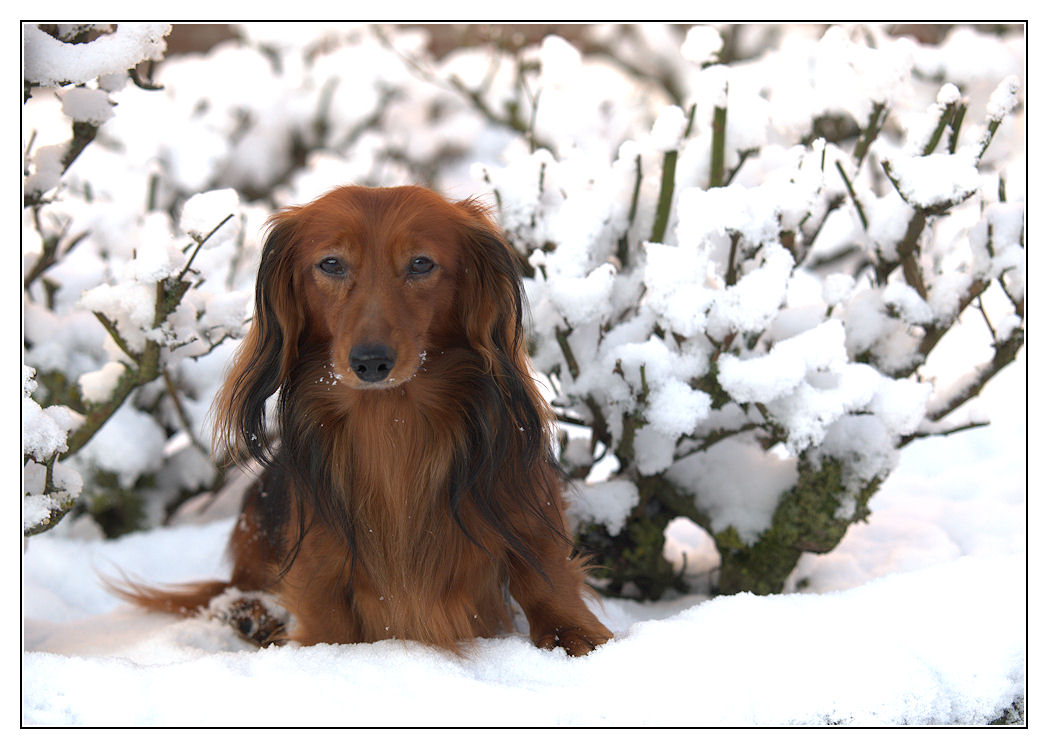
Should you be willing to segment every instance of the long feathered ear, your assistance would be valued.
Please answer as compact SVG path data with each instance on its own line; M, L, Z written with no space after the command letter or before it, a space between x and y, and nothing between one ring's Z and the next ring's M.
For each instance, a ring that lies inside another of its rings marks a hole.
M523 320L525 305L520 275L520 265L515 252L507 243L501 231L488 217L488 211L478 201L468 200L457 204L469 214L470 218L465 228L464 253L465 260L461 291L462 326L472 347L482 356L490 372L499 373L499 360L505 358L516 370L526 366L523 332Z
M229 373L216 398L215 409L214 444L225 449L235 461L247 456L268 464L271 453L266 426L266 401L282 384L297 361L298 343L304 324L301 305L295 303L295 282L291 255L293 238L297 223L295 211L288 211L273 218L264 244L256 282L254 314L248 333L238 349Z
M465 264L462 281L460 305L461 323L471 347L479 353L502 396L503 402L519 427L524 427L528 435L541 441L551 417L548 405L538 390L529 366L524 335L524 317L527 307L521 280L521 262L501 231L491 220L486 209L476 201L470 200L457 204L471 216L467 223L464 253ZM530 454L544 452L544 448L537 443L527 447Z
M482 519L501 537L521 560L545 577L541 560L529 544L526 526L538 524L554 536L564 537L559 518L548 509L556 505L553 485L536 478L557 469L551 454L550 425L553 417L546 401L537 388L528 363L524 334L525 300L521 281L520 262L499 228L488 218L487 211L473 200L457 204L468 213L464 243L464 264L460 295L461 324L471 348L483 358L487 377L476 389L468 405L472 427L464 459L456 463L452 478L451 504L454 517L458 519L458 502L467 495ZM514 519L506 512L505 502L525 513L529 520Z

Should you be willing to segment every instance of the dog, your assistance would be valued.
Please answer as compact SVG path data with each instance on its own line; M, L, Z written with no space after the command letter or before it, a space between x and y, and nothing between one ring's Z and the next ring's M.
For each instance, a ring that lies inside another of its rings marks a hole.
M564 517L562 475L551 450L552 413L530 374L523 331L524 300L517 257L478 200L452 202L422 187L369 188L346 185L302 206L288 208L271 218L258 270L253 319L215 403L215 443L230 454L262 465L261 477L247 494L230 541L232 578L166 589L130 584L120 594L149 609L192 616L222 596L235 596L229 620L255 642L358 643L395 638L422 642L460 653L466 642L513 630L512 595L525 615L534 645L580 657L613 637L587 606L586 563L573 550ZM275 598L290 616L275 619L257 595ZM267 401L277 392L276 410L267 415Z

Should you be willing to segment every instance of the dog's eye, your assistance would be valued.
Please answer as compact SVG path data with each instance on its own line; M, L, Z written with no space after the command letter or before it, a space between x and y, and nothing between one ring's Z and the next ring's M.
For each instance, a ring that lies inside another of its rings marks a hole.
M417 276L427 274L435 267L435 263L430 258L423 256L415 256L410 262L408 270L409 275L413 275Z
M323 273L332 276L340 277L345 275L345 269L342 263L338 258L332 257L327 257L320 261L317 266Z

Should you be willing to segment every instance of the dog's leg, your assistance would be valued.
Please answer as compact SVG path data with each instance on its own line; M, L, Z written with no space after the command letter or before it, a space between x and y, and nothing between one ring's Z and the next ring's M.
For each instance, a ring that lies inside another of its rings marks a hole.
M245 640L263 646L286 642L289 614L271 593L277 577L281 543L273 539L277 534L276 529L265 528L261 522L260 503L266 482L264 477L245 495L241 512L229 542L229 551L233 564L231 580L223 594L215 597L207 608L210 615L228 624Z
M511 561L509 588L511 594L521 606L528 620L531 639L539 647L547 649L563 647L570 656L582 656L612 638L612 634L586 606L583 597L586 588L584 567L580 561L568 558L569 549L557 539L547 537L540 547L544 576L521 560Z
M322 643L336 644L362 642L364 637L359 619L354 609L351 588L351 562L344 544L332 533L319 524L310 529L299 550L291 567L277 584L274 591L281 602L291 612L292 622L288 632L290 639L303 645Z

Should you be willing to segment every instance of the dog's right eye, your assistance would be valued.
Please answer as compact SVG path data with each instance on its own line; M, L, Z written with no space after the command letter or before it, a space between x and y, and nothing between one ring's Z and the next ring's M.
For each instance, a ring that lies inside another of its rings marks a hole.
M345 269L342 263L338 258L332 257L327 257L320 261L317 266L324 274L332 276L340 277L345 275Z

